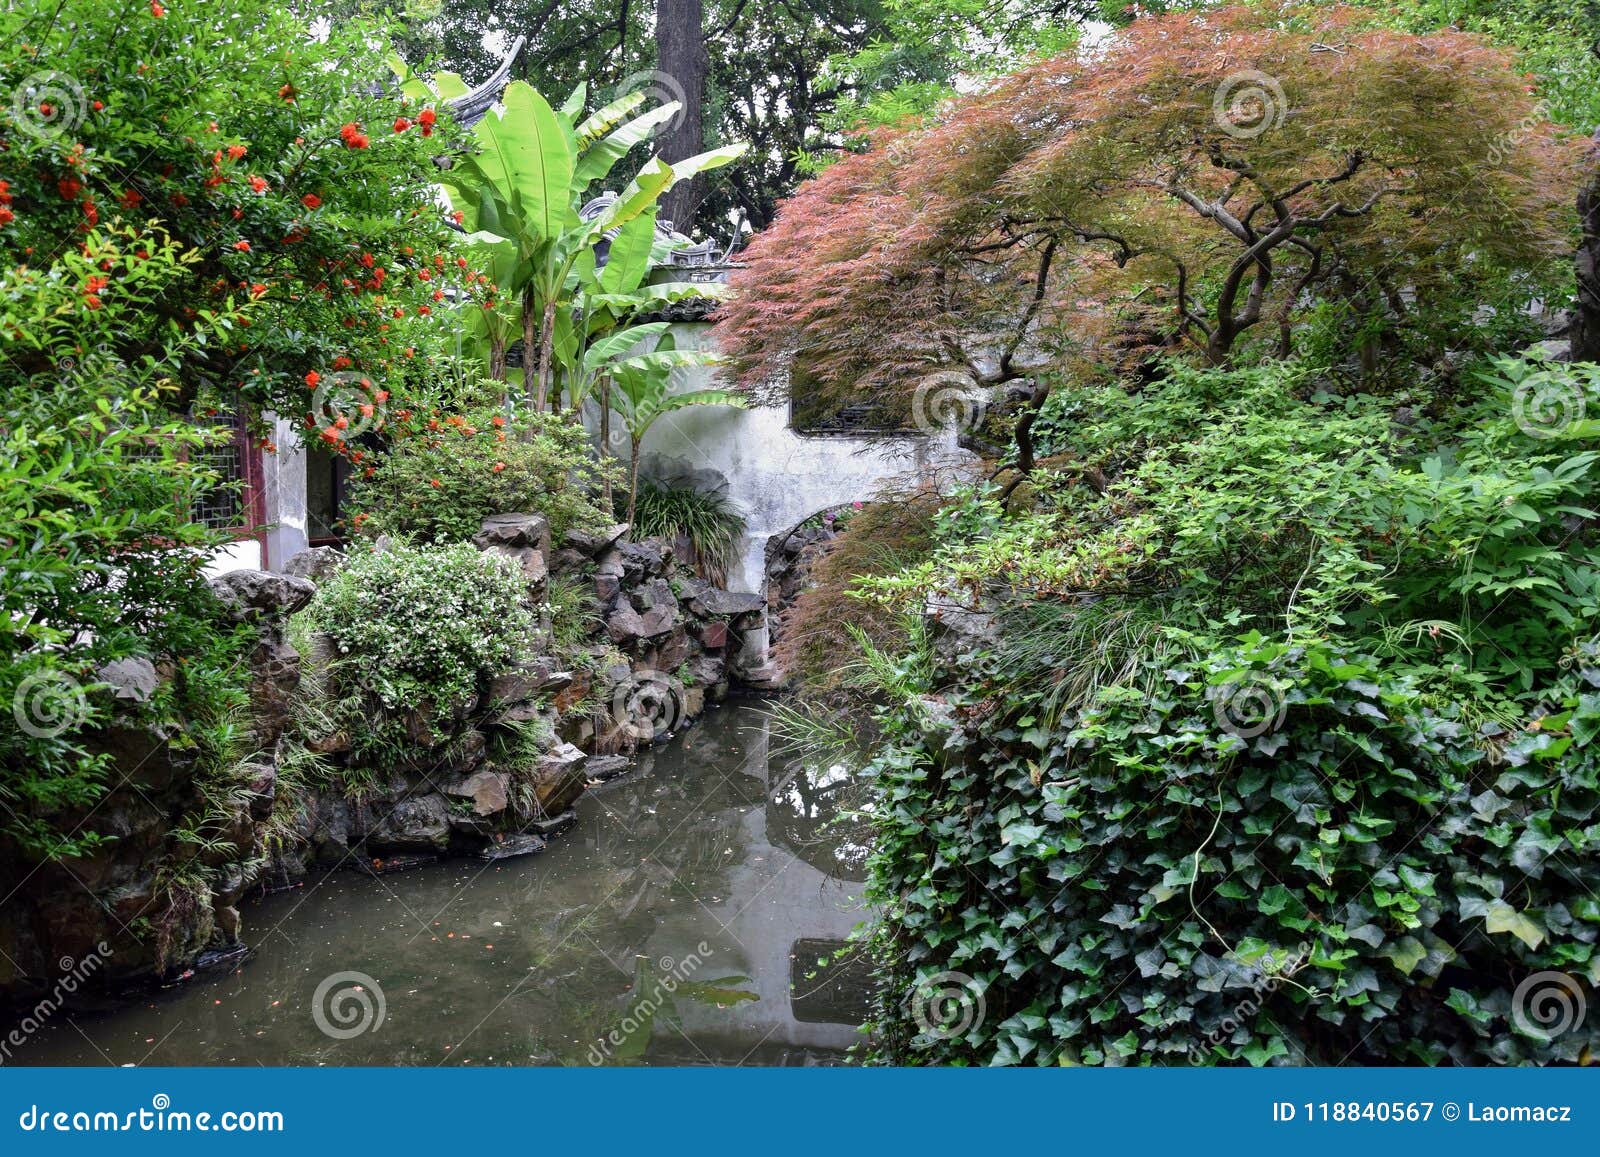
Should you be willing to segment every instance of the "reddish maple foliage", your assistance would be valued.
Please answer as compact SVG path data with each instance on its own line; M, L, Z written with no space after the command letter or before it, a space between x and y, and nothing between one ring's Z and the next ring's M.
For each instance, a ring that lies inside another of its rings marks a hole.
M1375 26L1369 11L1255 7L1141 18L1094 50L1048 59L957 102L929 124L882 132L867 151L836 163L802 188L747 250L717 332L743 387L759 393L780 391L795 370L841 400L901 395L931 373L956 370L986 385L1033 376L1041 366L1105 365L1134 352L1187 349L1212 364L1226 364L1244 349L1283 356L1292 350L1295 321L1319 297L1377 304L1401 314L1471 270L1531 268L1566 246L1579 149L1543 118L1513 60L1478 37L1449 30L1418 37Z

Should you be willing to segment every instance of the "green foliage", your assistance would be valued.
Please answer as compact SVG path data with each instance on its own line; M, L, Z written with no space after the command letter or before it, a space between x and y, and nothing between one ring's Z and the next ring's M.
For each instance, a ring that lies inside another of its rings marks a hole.
M424 542L461 542L472 538L488 515L511 512L542 513L549 519L556 542L568 529L597 527L610 519L593 498L608 475L608 467L595 461L582 426L552 415L525 413L509 423L486 396L471 390L466 396L426 410L407 411L391 417L387 448L373 457L369 469L352 479L349 500L352 526L367 535L387 534Z
M870 770L878 847L872 866L872 894L889 912L877 939L887 990L876 1021L885 1058L908 1063L1538 1063L1579 1060L1600 1038L1592 1025L1546 1039L1512 1017L1512 991L1534 972L1557 971L1600 984L1597 842L1600 597L1594 407L1600 400L1600 368L1500 358L1455 386L1469 401L1435 390L1355 395L1319 366L1283 362L1231 373L1170 367L1154 384L1061 391L1047 422L1051 462L1004 506L984 488L956 497L942 513L929 559L859 584L884 604L978 612L988 630L962 633L950 617L931 672L914 649L886 667L882 746ZM973 977L986 1013L952 1037L917 1029L916 987L947 970Z
M109 718L109 701L96 689L95 671L107 661L135 656L193 655L208 651L216 635L215 604L200 575L206 552L219 537L187 519L190 506L216 484L216 477L196 460L213 435L171 416L175 372L205 337L208 315L189 334L170 329L151 307L188 274L189 260L173 245L144 234L142 257L127 230L97 230L43 267L17 266L0 272L0 703L0 799L6 814L4 830L32 856L68 856L88 850L103 837L87 830L68 835L62 816L101 797L111 772L106 758L85 746L85 735ZM93 276L117 277L120 289L92 310L83 304L83 288ZM135 362L121 360L111 343L122 338L144 351Z
M881 842L872 863L873 893L890 914L880 947L891 984L878 1023L887 1057L905 1063L1511 1063L1576 1059L1600 1042L1592 1024L1546 1040L1511 1021L1511 989L1532 973L1560 970L1600 984L1600 908L1595 908L1599 695L1584 694L1515 739L1497 759L1455 710L1434 710L1415 679L1367 657L1251 636L1205 657L1149 670L1154 690L1111 688L1058 729L1043 724L1025 695L972 746L927 722L881 755L873 769ZM946 970L969 974L984 995L985 1015L956 1037L917 1033L903 1000L918 980ZM1280 969L1304 956L1291 977Z
M206 339L184 350L175 401L242 396L254 407L295 415L311 409L304 374L337 371L336 360L399 399L426 359L450 337L433 297L461 272L443 257L452 237L435 203L433 156L449 150L453 134L446 117L424 138L420 107L373 88L385 75L386 26L365 17L339 21L313 36L303 15L267 0L229 0L160 6L67 0L56 5L10 5L0 16L0 88L17 99L5 136L7 197L0 219L0 255L7 265L45 266L97 225L126 227L130 253L171 238L184 254L183 272L145 302L165 331L188 331L207 314ZM132 290L128 266L118 260L92 295L108 306ZM111 353L132 364L145 354L144 345L107 327ZM46 360L19 354L25 372L44 372Z
M676 183L732 161L744 152L742 144L712 150L668 164L656 156L648 159L611 205L587 222L578 213L594 183L603 181L619 161L680 110L674 100L641 112L647 93L631 91L584 117L585 88L581 86L558 111L533 87L518 80L507 86L497 107L474 126L475 150L460 158L442 181L478 259L491 270L500 301L476 308L492 374L504 376L503 350L512 333L512 312L519 306L526 366L524 386L531 410L543 410L548 399L556 409L564 388L574 409L580 406L603 360L618 356L644 336L613 335L606 358L596 358L591 340L617 325L637 305L672 297L673 286L642 287L655 258L656 204ZM403 77L404 91L425 100L431 89L419 79ZM606 262L598 264L595 247L609 233ZM704 285L680 290L706 295ZM680 365L699 355L685 354ZM565 382L554 379L559 367Z
M687 540L691 548L695 568L701 576L719 585L725 582L727 566L733 561L734 544L745 529L745 520L723 494L706 493L687 488L672 488L645 481L639 487L631 533L635 539L654 536Z
M442 716L464 709L494 675L510 668L527 650L535 623L526 605L525 578L512 560L458 544L415 548L399 544L383 552L361 552L321 588L307 612L315 628L331 636L339 654L328 674L340 697L357 696L370 707L392 714L411 709L430 710Z

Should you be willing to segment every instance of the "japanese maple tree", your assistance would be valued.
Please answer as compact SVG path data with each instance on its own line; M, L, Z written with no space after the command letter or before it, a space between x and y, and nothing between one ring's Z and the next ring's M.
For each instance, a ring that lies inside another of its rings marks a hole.
M1560 251L1570 225L1574 148L1542 117L1512 59L1477 36L1448 30L1420 36L1397 32L1356 10L1255 6L1140 18L1097 47L1044 60L956 103L929 122L881 132L868 150L829 167L784 206L775 225L752 242L717 332L746 389L782 389L797 366L819 390L846 401L868 394L901 401L931 374L958 373L977 386L1030 381L1024 415L1044 401L1046 369L1129 364L1158 352L1185 351L1209 365L1293 352L1299 320L1320 301L1381 313L1402 327L1434 297L1481 279L1538 266ZM1032 464L1024 420L1019 457Z

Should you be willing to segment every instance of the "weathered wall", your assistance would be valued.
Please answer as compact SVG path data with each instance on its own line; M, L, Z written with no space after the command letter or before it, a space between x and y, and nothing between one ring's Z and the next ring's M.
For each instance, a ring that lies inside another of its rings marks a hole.
M977 459L957 445L955 427L927 435L863 436L807 436L790 429L788 407L776 406L742 410L725 407L697 407L666 414L655 423L644 440L641 474L665 483L725 492L748 522L736 565L728 573L729 590L765 594L765 560L769 540L791 532L800 522L826 509L873 497L887 483L935 469L955 468ZM671 331L679 349L712 348L712 327L704 322L675 325ZM679 389L698 389L712 384L716 370L694 367L674 371ZM627 454L625 440L616 451Z

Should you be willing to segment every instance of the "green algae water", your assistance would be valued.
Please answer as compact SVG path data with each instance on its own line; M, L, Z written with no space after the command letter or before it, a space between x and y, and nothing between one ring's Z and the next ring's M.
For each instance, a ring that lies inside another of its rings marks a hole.
M860 876L865 851L835 818L849 779L841 770L817 772L772 755L766 717L754 706L714 707L701 722L641 757L634 771L585 793L575 825L539 855L492 863L457 859L377 878L344 871L249 905L243 913L253 956L222 976L198 977L107 1011L59 1013L12 1059L12 1064L105 1065L765 1065L842 1063L865 1014L868 985L843 942L862 918Z

